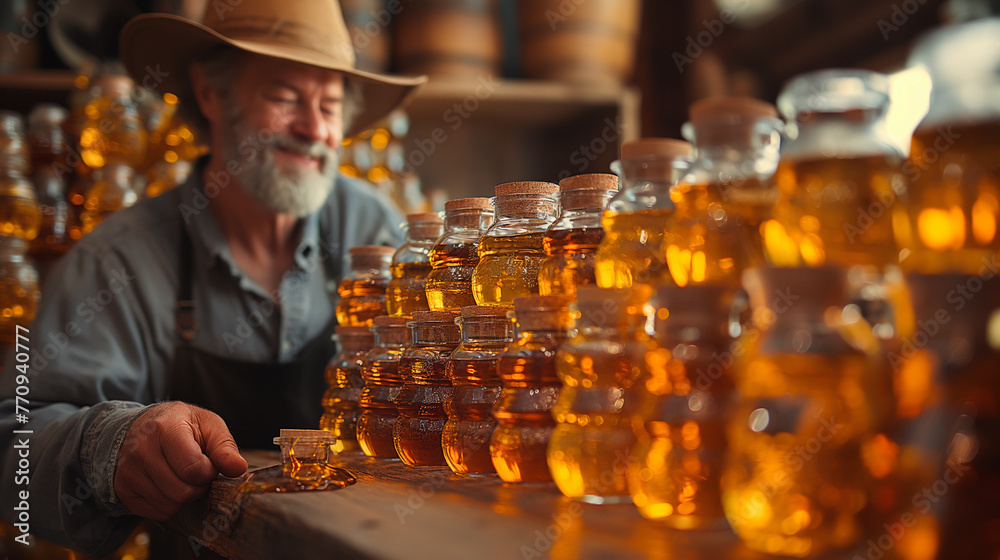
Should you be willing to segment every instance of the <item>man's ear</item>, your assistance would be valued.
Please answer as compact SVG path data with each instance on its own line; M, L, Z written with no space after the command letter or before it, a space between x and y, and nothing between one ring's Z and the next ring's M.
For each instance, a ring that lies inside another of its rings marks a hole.
M193 63L189 69L189 75L194 97L201 113L210 124L219 126L225 113L224 109L224 105L221 93L215 88L211 86L206 78L204 68L200 65Z

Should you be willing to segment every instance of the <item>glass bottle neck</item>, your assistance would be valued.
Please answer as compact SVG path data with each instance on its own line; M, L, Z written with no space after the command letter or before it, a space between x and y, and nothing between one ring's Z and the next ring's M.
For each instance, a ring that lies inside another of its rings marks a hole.
M513 337L513 325L508 319L500 317L479 318L475 317L466 317L461 320L462 342L488 343L507 342L511 341Z
M412 343L415 345L438 345L442 346L449 345L453 346L459 344L461 340L461 336L458 326L452 322L436 321L422 321L412 323Z
M473 230L485 231L493 222L495 212L491 209L486 209L477 208L473 209L460 209L447 211L444 220L445 229L449 232L454 231L475 229Z

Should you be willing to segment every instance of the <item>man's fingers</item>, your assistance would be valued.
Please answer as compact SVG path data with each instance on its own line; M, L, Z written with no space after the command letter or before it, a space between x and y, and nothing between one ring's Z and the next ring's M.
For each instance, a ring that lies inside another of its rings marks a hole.
M217 471L196 440L197 435L192 432L198 429L198 424L185 422L172 425L166 428L160 438L160 447L167 464L179 480L189 485L204 486L211 482L217 475Z
M210 459L216 470L225 476L232 477L240 476L246 472L248 465L246 461L240 454L237 446L229 430L222 418L215 414L208 411L201 411L197 428L200 429L204 454Z

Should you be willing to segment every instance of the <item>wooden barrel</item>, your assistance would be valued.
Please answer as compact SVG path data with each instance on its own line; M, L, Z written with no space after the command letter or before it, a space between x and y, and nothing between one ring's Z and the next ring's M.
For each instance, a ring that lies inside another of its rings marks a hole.
M403 8L396 17L394 24L394 52L398 71L405 73L471 78L490 74L499 75L502 48L496 0L413 0L402 4Z
M518 8L518 20L522 68L525 77L577 83L625 83L633 72L641 6L641 0L520 0Z
M386 0L340 0L342 10L356 54L356 68L370 72L383 73L389 71L391 46L391 34L390 25L394 15L387 9Z

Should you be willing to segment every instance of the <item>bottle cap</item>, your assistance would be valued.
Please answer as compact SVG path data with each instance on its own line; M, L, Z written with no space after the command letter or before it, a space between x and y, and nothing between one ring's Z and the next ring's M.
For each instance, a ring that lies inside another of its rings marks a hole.
M445 202L445 211L476 208L493 209L492 205L487 197L473 197L467 198L455 199Z
M497 306L481 306L474 305L470 306L465 306L461 307L461 318L476 317L497 317L506 318L509 310L507 307Z
M523 181L521 182L513 182L501 184L495 187L495 193L498 197L503 196L533 194L552 195L559 191L559 186L553 183L536 181Z
M692 153L692 147L690 143L682 140L667 138L644 138L624 143L621 148L621 160L661 158L689 158Z
M569 177L560 181L560 202L563 210L579 210L591 208L599 208L603 209L613 194L618 191L619 181L616 175L600 173L592 173Z
M412 314L412 322L446 322L453 323L459 314L455 312L445 311L414 311Z
M440 237L443 232L443 219L436 213L416 213L407 215L408 231L410 239L427 239Z
M432 213L415 213L407 214L406 219L409 224L430 222L442 224L443 222L442 218L436 213L430 212Z
M356 246L349 248L349 253L352 257L356 255L368 255L379 256L386 255L390 256L395 252L395 248L386 246L376 245L364 245L360 246Z
M737 97L719 96L702 99L693 103L689 107L689 120L694 123L707 121L730 120L738 122L745 120L755 120L763 118L777 118L778 112L774 105L764 101L748 97Z

